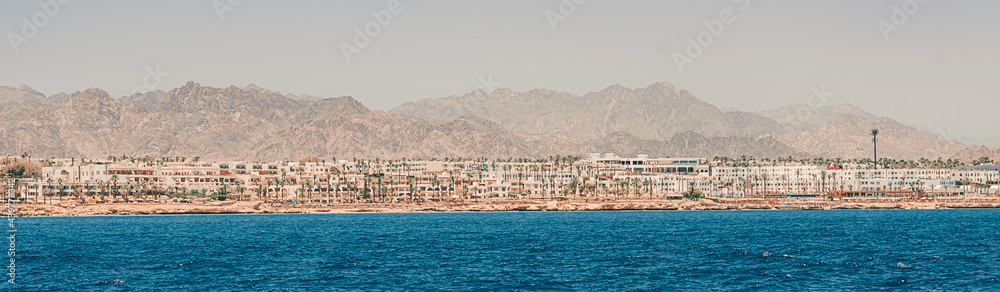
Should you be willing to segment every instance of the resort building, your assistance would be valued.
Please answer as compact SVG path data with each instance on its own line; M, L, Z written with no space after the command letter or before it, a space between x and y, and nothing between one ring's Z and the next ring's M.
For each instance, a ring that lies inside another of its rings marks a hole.
M713 166L704 158L651 158L646 155L620 157L612 153L594 154L579 160L554 159L478 160L447 161L431 160L394 160L384 161L350 160L283 162L229 161L146 162L138 161L94 161L84 164L74 159L56 160L54 167L43 167L39 179L26 179L22 192L27 196L135 192L154 190L208 194L225 193L235 199L270 198L288 199L317 197L326 200L346 200L377 197L381 200L433 200L498 197L537 198L613 196L623 197L674 197L681 193L697 190L714 197L740 197L775 198L808 196L817 197L838 192L846 194L900 194L915 191L930 197L997 194L1000 181L1000 167L981 166L952 169L869 169L861 165L835 167L786 163L755 162Z

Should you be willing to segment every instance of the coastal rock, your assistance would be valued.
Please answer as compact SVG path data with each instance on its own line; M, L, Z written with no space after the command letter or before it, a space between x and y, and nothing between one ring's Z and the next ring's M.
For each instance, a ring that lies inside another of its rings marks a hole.
M720 203L685 201L673 202L629 201L602 203L570 202L561 202L551 210L549 204L528 203L500 203L413 205L358 204L306 205L271 204L258 201L228 201L219 203L192 203L132 204L118 203L96 204L75 204L69 201L62 204L16 204L18 217L48 216L145 215L176 214L270 214L336 213L411 212L428 212L531 211L584 211L659 210L774 210L778 209L799 210L804 208L794 206L795 202L790 205L773 206L768 204L730 203ZM826 210L835 209L929 209L952 208L1000 208L1000 204L993 200L974 199L965 202L825 202L813 208Z

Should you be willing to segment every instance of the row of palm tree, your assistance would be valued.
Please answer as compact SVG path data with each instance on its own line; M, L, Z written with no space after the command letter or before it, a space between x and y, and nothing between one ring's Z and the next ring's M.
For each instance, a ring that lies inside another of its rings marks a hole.
M811 158L800 158L784 157L773 159L765 158L757 160L752 156L743 156L739 158L731 158L723 156L718 156L713 158L712 165L716 166L733 167L748 167L761 164L776 165L820 165L824 166L844 168L845 165L868 165L874 168L873 160L865 158L843 159L838 158L832 159L819 157ZM940 157L934 160L923 158L912 160L884 158L880 158L877 164L880 169L913 169L917 168L934 169L950 169L962 166L975 165L983 165L996 163L988 157L982 157L970 163L966 163L956 159L945 159Z
M118 197L123 201L148 201L160 199L164 196L169 197L183 197L201 194L179 187L164 187L144 181L135 182L129 181L120 184L116 175L106 181L78 182L66 182L61 179L47 179L34 187L39 188L34 190L28 189L33 186L18 181L17 194L38 193L33 198L35 203L50 203L54 200L64 200L71 197L86 204L88 198L103 202L108 201L118 201Z

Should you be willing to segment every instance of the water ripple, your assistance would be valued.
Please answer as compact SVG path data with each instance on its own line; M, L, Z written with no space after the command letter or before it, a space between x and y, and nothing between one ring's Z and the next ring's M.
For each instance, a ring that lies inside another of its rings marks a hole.
M859 211L610 212L557 213L351 214L23 218L18 237L19 287L31 290L379 290L748 290L884 290L907 289L946 290L1000 290L1000 210L869 210Z

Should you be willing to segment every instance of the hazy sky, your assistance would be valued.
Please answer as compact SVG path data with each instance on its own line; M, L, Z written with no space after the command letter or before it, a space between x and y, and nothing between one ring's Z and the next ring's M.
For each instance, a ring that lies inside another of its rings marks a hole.
M135 88L168 90L193 80L204 85L220 87L254 83L267 89L326 97L350 95L374 109L389 109L406 101L466 93L478 87L508 87L518 91L543 88L580 94L618 84L636 88L666 80L721 108L756 111L793 103L833 104L851 103L877 114L923 126L942 136L997 137L1000 115L1000 1L884 1L862 0L818 1L789 0L773 1L606 1L602 0L404 1L390 9L390 1L263 1L257 0L75 1L44 9L35 1L4 1L0 14L0 30L7 40L0 48L0 85L28 85L48 95L99 87L116 96L129 95ZM374 34L368 43L356 43L357 29L367 29ZM359 49L348 62L342 48L343 43ZM707 45L688 53L688 38ZM680 71L674 55L690 58ZM824 98L808 98L822 87Z

